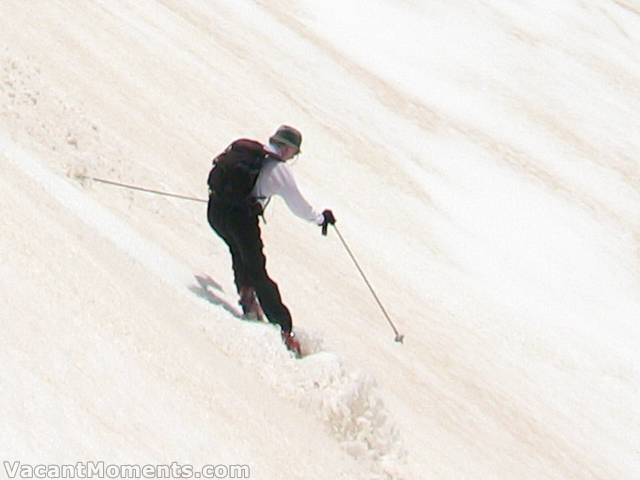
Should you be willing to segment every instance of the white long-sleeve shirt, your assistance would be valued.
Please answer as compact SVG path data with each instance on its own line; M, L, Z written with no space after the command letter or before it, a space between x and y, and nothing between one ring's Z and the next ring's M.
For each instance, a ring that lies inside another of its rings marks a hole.
M293 175L286 163L272 159L267 159L264 164L253 189L252 194L264 207L272 196L280 196L285 202L292 213L303 219L321 226L324 220L322 213L315 209L304 197L300 191ZM272 145L269 145L265 148L273 153L278 153L277 148Z

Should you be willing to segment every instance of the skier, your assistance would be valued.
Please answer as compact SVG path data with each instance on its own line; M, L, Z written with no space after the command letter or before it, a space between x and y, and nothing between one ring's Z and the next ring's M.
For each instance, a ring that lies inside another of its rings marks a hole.
M258 216L262 215L271 197L275 195L280 196L294 214L303 219L322 227L325 234L328 225L336 222L333 212L327 209L321 212L312 207L299 190L291 171L286 162L299 154L302 138L298 129L282 124L270 138L267 145L248 139L236 140L221 154L214 159L208 182L210 192L207 215L209 224L228 246L231 253L235 284L240 298L239 303L246 318L261 320L264 312L269 322L280 325L283 340L288 349L300 355L300 345L292 329L292 320L290 312L283 302L278 286L267 274Z

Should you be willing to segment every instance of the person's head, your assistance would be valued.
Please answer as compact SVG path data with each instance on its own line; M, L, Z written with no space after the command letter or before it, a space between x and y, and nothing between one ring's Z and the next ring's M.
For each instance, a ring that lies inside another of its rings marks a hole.
M302 140L301 133L296 129L286 125L281 125L274 134L268 140L278 148L280 155L283 160L288 160L294 157L300 153L300 148Z

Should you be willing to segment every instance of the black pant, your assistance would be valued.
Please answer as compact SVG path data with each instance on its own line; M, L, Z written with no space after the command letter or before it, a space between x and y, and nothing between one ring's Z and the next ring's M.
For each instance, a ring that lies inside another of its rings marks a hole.
M239 292L241 287L250 287L254 288L262 309L271 323L279 324L284 332L290 332L292 327L291 315L287 307L283 304L277 284L269 277L266 271L266 259L263 252L263 243L261 239L258 215L250 212L248 208L228 205L211 197L209 201L207 215L209 224L218 235L223 239L230 249L236 287Z

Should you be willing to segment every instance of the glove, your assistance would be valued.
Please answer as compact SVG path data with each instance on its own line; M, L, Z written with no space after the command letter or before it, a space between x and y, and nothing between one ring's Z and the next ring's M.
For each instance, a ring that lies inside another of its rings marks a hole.
M326 236L327 234L328 226L329 224L334 225L336 222L336 220L332 212L332 211L327 209L322 212L323 217L324 219L322 225L322 235Z

